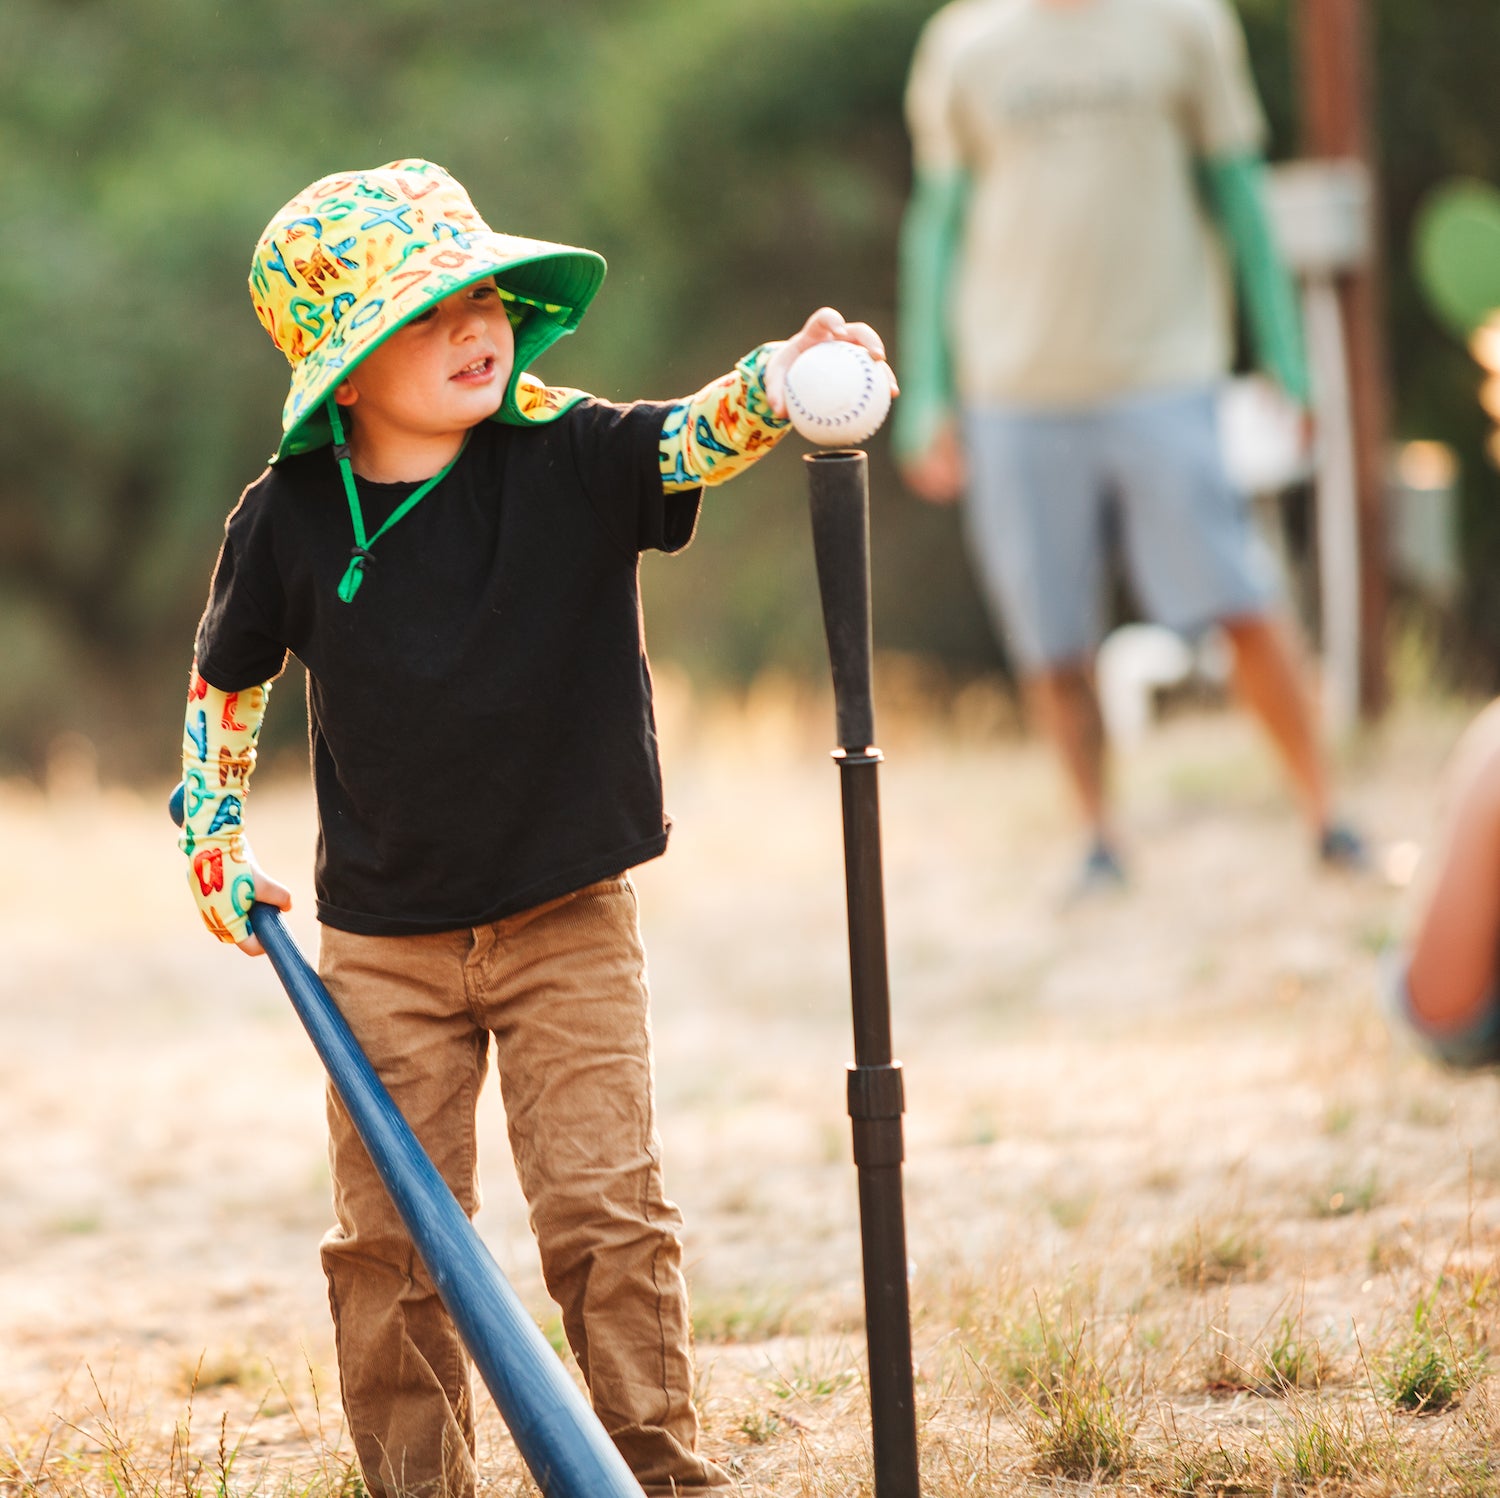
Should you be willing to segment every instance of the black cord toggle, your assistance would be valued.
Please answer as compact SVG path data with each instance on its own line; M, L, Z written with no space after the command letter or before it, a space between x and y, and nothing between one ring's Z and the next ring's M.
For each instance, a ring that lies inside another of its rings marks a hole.
M366 565L374 560L372 552L365 546L356 546L351 551L350 560L338 588L338 595L344 603L352 602L360 587Z

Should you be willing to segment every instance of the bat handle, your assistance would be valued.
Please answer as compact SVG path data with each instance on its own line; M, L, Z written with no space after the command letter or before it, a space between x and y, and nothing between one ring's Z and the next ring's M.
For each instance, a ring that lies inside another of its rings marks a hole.
M868 459L861 450L830 450L806 455L814 552L833 682L839 747L860 753L874 745L872 685L872 634L869 560Z

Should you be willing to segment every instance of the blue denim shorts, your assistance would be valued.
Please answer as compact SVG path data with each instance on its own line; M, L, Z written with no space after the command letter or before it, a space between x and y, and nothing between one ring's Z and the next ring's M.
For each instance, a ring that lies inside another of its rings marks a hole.
M970 489L964 511L970 549L990 613L1020 668L1034 670L1089 659L1102 638L1111 545L1117 540L1136 603L1153 621L1191 636L1225 619L1263 614L1280 599L1275 559L1253 524L1248 499L1233 487L1223 462L1216 416L1215 385L1136 394L1080 408L974 408L965 414Z
M1401 949L1389 949L1382 954L1378 990L1381 1006L1392 1027L1403 1033L1433 1060L1456 1070L1469 1070L1500 1065L1500 995L1489 993L1476 1017L1463 1029L1442 1034L1432 1032L1423 1026L1413 1013L1408 982L1408 958Z

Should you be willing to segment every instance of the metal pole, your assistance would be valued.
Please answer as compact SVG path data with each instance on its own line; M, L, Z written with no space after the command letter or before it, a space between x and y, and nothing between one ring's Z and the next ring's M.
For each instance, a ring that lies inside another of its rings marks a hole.
M840 771L855 1060L848 1070L847 1097L858 1176L876 1498L918 1498L919 1480L902 1178L904 1097L900 1064L892 1056L877 773L883 755L874 745L871 658L867 457L863 451L831 451L806 455L814 548L834 685L839 748L833 755Z
M1322 656L1322 706L1325 731L1337 739L1356 725L1362 696L1361 552L1357 450L1348 375L1347 341L1338 290L1329 275L1312 275L1303 289L1303 315L1318 416L1316 467L1316 526Z
M1383 327L1383 278L1378 234L1371 232L1372 254L1366 263L1339 276L1336 286L1347 348L1347 381L1353 420L1358 517L1360 638L1359 706L1366 719L1379 716L1388 700L1385 648L1387 589L1384 502L1386 448L1390 405L1388 363ZM1314 157L1357 160L1365 166L1371 183L1371 218L1378 222L1374 132L1371 121L1373 57L1365 0L1301 0L1299 20L1303 152Z

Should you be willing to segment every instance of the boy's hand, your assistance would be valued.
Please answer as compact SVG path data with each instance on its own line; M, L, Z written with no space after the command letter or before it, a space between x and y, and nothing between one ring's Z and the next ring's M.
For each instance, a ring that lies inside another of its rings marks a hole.
M254 901L270 904L283 912L290 911L292 904L291 893L287 888L264 873L252 858L250 864L254 887ZM251 934L236 944L240 950L251 956L264 955L264 948L258 938Z
M836 309L824 307L812 314L798 333L777 348L766 367L765 378L766 398L773 412L779 419L786 416L785 384L787 371L800 355L816 344L828 341L846 341L861 345L878 363L885 372L893 397L900 392L894 373L886 362L883 342L873 328L864 323L847 323Z

